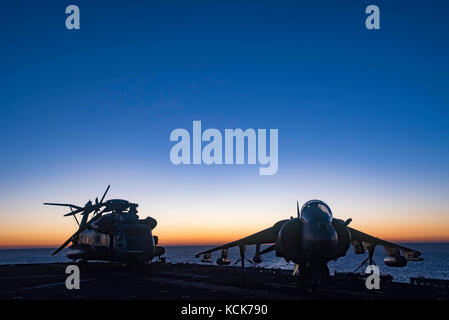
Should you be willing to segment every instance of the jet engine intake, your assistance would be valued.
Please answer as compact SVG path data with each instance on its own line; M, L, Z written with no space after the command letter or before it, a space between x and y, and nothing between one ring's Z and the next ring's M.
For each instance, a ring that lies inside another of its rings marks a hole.
M297 218L290 220L283 225L280 230L278 236L276 243L276 256L283 257L296 263L300 262L302 258L302 250L301 246L302 238L302 222Z
M347 229L347 224L343 220L337 219L333 219L332 224L337 233L338 239L338 243L336 251L336 255L335 258L339 258L340 257L345 256L346 253L351 243L351 237L348 227Z

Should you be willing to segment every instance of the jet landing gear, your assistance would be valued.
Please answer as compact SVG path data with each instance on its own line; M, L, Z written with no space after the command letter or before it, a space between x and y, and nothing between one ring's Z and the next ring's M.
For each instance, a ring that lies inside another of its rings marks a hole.
M254 261L249 259L245 257L244 252L243 253L239 259L233 264L236 265L240 263L241 263L242 267L242 271L244 271L244 261L246 261L250 264L253 265L257 264Z
M307 262L303 264L300 264L298 267L299 273L299 277L303 277L310 278L319 276L320 277L329 277L330 273L328 268L327 263L317 263Z
M352 272L355 273L363 266L368 262L369 262L369 265L376 265L376 264L373 259L373 257L375 249L375 245L368 245L366 249L367 252L368 250L368 257Z
M246 249L244 245L240 246L239 245L240 258L242 270L241 275L241 282L242 286L245 286L246 284L246 278L244 270L245 264L245 255Z
M297 280L297 285L306 289L310 293L316 292L319 287L325 287L328 281L330 273L328 268L327 263L311 263L309 261L299 265L295 265L295 269L298 273Z

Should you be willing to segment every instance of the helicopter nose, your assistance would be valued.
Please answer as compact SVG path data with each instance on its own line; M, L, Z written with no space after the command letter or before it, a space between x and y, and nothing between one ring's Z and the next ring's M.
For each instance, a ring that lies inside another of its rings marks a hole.
M331 224L327 222L319 222L317 223L308 223L304 224L303 229L303 233L302 250L304 255L308 260L313 261L325 261L331 259L335 254L337 248L338 242L338 238L337 234L335 230Z

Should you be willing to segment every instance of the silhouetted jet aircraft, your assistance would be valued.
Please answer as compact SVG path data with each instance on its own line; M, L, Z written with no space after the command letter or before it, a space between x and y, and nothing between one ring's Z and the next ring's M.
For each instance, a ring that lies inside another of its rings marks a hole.
M197 258L204 254L203 261L210 261L212 251L222 250L222 256L216 262L221 265L230 263L227 254L228 249L236 246L240 248L240 258L243 268L245 261L245 245L256 245L256 252L252 262L257 263L262 262L261 255L275 250L277 256L285 258L287 262L291 261L295 262L294 274L299 270L302 275L329 274L327 263L345 255L351 243L357 255L368 252L368 257L361 265L367 262L374 265L373 256L375 247L379 245L384 247L386 255L384 261L387 266L396 267L404 267L408 261L417 261L422 260L420 252L394 243L377 238L347 226L353 219L344 220L333 218L331 210L327 204L319 200L309 200L299 211L299 203L297 203L297 218L293 218L279 221L271 227L239 240L195 254ZM263 244L273 244L261 251L259 247Z

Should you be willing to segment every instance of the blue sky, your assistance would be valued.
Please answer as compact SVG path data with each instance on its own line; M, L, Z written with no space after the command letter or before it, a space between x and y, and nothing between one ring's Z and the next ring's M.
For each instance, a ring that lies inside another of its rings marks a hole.
M447 194L449 190L449 89L449 23L446 17L449 5L446 1L346 1L337 5L335 1L257 1L134 1L44 1L32 2L7 0L0 5L0 149L0 221L12 231L22 225L74 227L60 217L59 212L40 206L43 201L71 201L81 203L100 194L107 184L112 183L114 195L141 203L142 212L151 214L164 223L161 232L188 221L199 221L195 228L242 219L246 231L294 214L296 198L303 202L314 196L326 200L338 215L358 217L363 226L381 222L393 216L396 225L405 218L418 225L424 211L432 229L435 225L449 225ZM279 170L276 176L264 177L258 175L258 166L175 166L169 162L170 132L176 128L191 129L193 120L201 120L204 128L279 128ZM77 4L81 12L81 30L65 30L65 6ZM379 5L381 13L381 30L365 29L365 7L370 4Z

